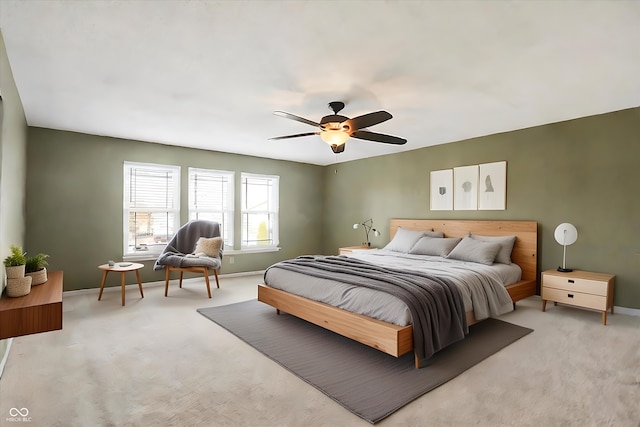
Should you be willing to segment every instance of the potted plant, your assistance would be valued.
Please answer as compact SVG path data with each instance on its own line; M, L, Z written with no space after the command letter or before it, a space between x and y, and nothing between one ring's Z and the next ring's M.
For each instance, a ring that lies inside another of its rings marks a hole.
M19 297L29 294L31 290L32 277L25 277L26 258L24 253L21 248L14 245L10 245L11 254L4 259L4 263L6 271L7 279L6 294L10 297Z
M4 263L6 271L7 279L21 278L25 276L25 271L26 259L25 254L22 250L22 248L14 245L9 246L11 250L11 254L4 259Z
M48 263L46 259L50 256L42 253L38 253L37 255L30 257L26 257L25 270L26 276L32 276L32 285L38 285L47 282L47 272L46 267Z

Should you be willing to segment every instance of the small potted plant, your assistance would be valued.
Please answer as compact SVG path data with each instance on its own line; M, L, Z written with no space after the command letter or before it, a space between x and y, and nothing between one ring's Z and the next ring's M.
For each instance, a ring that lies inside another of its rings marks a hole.
M32 276L32 285L37 285L45 283L47 280L47 272L46 267L48 263L46 259L50 256L42 253L38 253L37 255L30 257L26 257L25 270L26 276Z
M20 297L29 294L31 290L32 277L26 277L25 275L26 259L25 254L19 246L10 245L11 254L4 259L4 263L7 277L6 294L10 297Z
M22 248L14 245L9 246L11 250L11 254L4 259L4 263L6 271L7 279L12 279L21 278L25 276L25 272L26 258L25 254L22 250Z

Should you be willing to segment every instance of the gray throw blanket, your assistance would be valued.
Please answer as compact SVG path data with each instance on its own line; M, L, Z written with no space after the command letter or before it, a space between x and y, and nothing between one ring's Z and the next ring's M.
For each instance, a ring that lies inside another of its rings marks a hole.
M338 256L303 256L277 263L268 268L280 268L316 277L334 280L353 285L362 286L392 294L403 301L408 307L412 317L413 335L415 351L423 366L433 354L451 344L462 339L468 334L468 330L462 297L457 287L448 280L420 272L395 269L380 266L353 258Z
M223 254L223 246L221 246L219 257L209 257L201 256L197 257L192 255L199 237L216 237L220 236L219 223L211 221L195 220L189 222L182 226L167 245L154 264L154 270L158 270L163 269L167 265L174 267L185 267L204 266L216 269L220 268Z

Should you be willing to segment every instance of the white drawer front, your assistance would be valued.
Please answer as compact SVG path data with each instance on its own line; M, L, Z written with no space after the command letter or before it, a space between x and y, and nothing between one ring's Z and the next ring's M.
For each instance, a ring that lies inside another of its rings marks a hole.
M548 288L543 285L542 292L542 299L545 300L574 305L576 306L590 308L603 311L607 311L607 301L605 296L595 295L569 291L560 289Z
M579 278L565 277L545 274L543 277L543 286L545 287L589 294L607 296L607 290L608 282L598 281Z

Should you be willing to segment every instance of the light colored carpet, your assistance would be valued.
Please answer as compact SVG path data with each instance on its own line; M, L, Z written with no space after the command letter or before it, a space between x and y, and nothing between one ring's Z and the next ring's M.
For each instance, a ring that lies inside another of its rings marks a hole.
M108 289L98 303L97 290L64 295L64 330L15 338L0 383L0 425L27 425L8 420L11 408L28 408L31 426L189 426L366 426L370 425L197 312L197 308L228 304L256 298L260 275L221 279L221 288L212 290L213 299L208 299L202 279L189 279L181 290L173 283L168 299L163 296L164 287L145 284L145 299L141 299L135 286L127 290L127 305L121 308L119 290ZM506 321L531 328L535 331L381 421L375 426L467 426L541 426L567 425L586 426L640 426L640 317L615 314L604 327L599 313L552 305L542 314L538 296L518 303L518 310L501 317Z
M433 355L421 369L416 369L414 354L410 352L398 358L389 355L285 313L278 315L272 307L257 300L251 300L225 306L216 306L197 310L201 314L218 324L322 392L355 414L373 424L378 422L417 398L439 386L534 330L495 319L489 319L470 326L468 336Z

